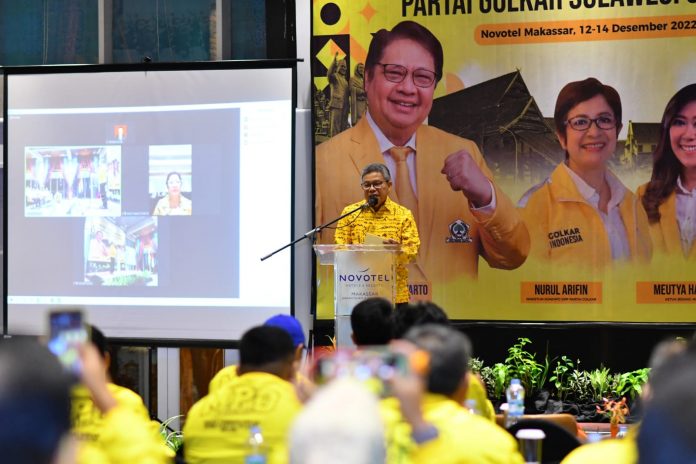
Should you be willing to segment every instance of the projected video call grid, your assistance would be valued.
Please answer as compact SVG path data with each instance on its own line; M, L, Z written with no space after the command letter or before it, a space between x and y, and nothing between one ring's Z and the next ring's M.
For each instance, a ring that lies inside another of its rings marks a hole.
M24 166L24 212L19 220L25 223L20 229L30 235L31 255L21 258L33 268L31 274L47 283L41 288L45 294L64 293L68 283L76 296L124 295L117 287L128 287L127 296L218 297L238 296L239 252L235 236L238 232L239 118L239 109L129 113L38 115L14 117L12 123L15 136L10 159L22 158ZM17 282L14 293L37 290L33 284ZM65 269L67 264L72 273L56 278L55 269ZM208 277L203 282L196 279L204 268ZM46 221L45 227L35 227L32 221Z

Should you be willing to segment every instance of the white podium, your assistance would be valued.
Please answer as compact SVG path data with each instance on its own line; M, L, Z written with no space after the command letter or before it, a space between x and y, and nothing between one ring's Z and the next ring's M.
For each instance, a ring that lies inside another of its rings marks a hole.
M320 265L329 265L334 267L334 301L335 331L336 343L338 347L347 347L354 346L350 336L352 332L350 321L351 312L356 304L370 297L382 297L394 303L396 295L396 258L400 250L400 245L396 244L364 245L366 244L342 245L314 245L315 252L319 258Z

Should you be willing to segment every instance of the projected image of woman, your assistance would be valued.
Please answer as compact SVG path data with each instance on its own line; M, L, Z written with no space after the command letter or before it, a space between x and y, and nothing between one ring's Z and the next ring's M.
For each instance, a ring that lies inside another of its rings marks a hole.
M653 155L653 169L650 182L640 187L638 192L648 217L651 237L656 251L662 253L686 258L690 261L696 259L696 245L694 245L696 234L696 84L690 84L677 92L667 104L661 121L660 138Z
M622 110L620 98L616 90L593 77L580 81L572 82L563 87L557 98L554 116L557 137L566 154L566 160L555 168L550 177L526 193L519 202L532 239L532 256L539 260L548 260L577 268L594 270L616 262L649 261L651 250L647 218L637 199L608 168L608 162L616 150L617 138L622 126L621 122Z
M181 215L192 215L192 201L181 194L182 178L178 172L169 172L166 179L167 194L157 202L153 212L154 216Z

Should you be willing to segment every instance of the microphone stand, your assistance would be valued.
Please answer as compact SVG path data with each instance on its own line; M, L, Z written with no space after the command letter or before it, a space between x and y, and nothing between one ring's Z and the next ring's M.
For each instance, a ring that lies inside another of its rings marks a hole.
M263 257L259 259L263 261L281 251L303 240L312 236L331 225L337 222L345 217L358 211L371 206L372 201L366 202L354 209L344 214L329 222L319 226L307 232L303 235L278 249Z

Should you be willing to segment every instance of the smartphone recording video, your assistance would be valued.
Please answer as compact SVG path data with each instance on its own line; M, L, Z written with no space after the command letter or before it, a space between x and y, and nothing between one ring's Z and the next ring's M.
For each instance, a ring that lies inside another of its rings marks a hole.
M363 382L375 393L383 397L390 395L389 382L396 374L407 376L409 369L409 361L403 354L393 352L384 347L370 347L357 350L341 350L318 359L314 369L314 377L317 384L324 384L334 379L344 377L351 377Z
M88 334L84 324L82 311L78 310L69 310L65 311L52 311L49 315L49 336L48 347L50 351L56 355L63 366L70 372L76 376L80 374L81 369L80 358L80 348L84 343L88 341Z

